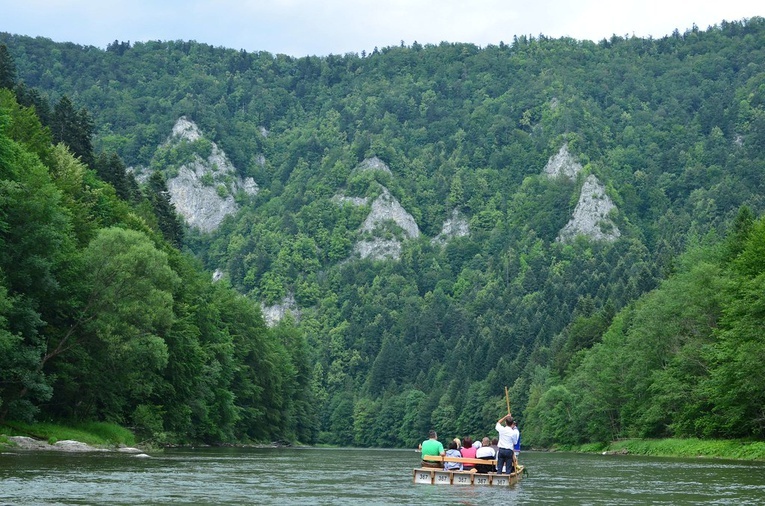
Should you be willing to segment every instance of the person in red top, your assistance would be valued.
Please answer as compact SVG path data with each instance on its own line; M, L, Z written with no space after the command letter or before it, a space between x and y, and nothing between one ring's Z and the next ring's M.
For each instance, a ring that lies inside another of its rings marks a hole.
M463 458L476 458L476 449L472 445L473 442L470 436L465 436L462 441L463 447L459 450ZM463 464L463 469L469 471L475 467L473 464Z

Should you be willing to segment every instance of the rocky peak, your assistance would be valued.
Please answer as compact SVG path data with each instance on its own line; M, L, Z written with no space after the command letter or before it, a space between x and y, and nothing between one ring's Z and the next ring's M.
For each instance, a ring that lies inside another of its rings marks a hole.
M546 176L551 179L560 177L564 177L570 180L575 180L577 176L581 171L582 167L569 152L567 144L563 144L558 153L550 157L543 171Z
M420 230L412 215L407 212L395 197L391 195L387 189L383 187L383 191L372 203L370 212L359 230L363 237L355 246L354 251L361 258L381 259L386 258L400 259L402 240L420 237Z
M560 242L569 242L579 235L583 235L597 241L613 241L620 237L620 231L610 217L610 212L617 208L606 193L605 188L595 175L590 174L582 186L580 197L571 219L560 232L556 240Z
M387 173L392 175L392 172L388 166L381 160L377 156L365 159L361 162L354 168L354 172L379 171Z
M248 195L255 196L259 189L252 177L242 179L223 151L213 141L209 141L209 148L201 155L195 151L190 159L185 161L175 170L170 171L171 177L168 177L167 184L171 199L177 210L189 225L205 232L210 232L216 229L225 217L238 211L238 207L233 196L241 191ZM185 117L181 117L174 126L169 139L160 149L171 150L180 146L184 143L195 143L206 140L196 124Z
M179 142L184 141L193 142L202 138L202 134L198 127L194 122L189 120L184 116L183 116L178 119L173 128L170 138L167 143L174 142L172 141Z

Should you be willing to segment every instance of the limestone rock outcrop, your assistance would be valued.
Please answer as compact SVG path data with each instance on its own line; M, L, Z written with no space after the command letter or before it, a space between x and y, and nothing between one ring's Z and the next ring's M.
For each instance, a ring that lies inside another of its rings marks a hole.
M587 177L581 190L580 197L571 219L560 232L556 240L560 242L571 242L576 236L583 235L598 241L613 241L619 238L621 234L617 226L611 219L610 214L616 207L606 193L605 188L595 175L591 174Z
M342 194L338 194L332 197L332 202L342 207L345 203L349 203L354 206L362 206L368 204L368 199L365 197L350 197Z
M470 232L467 218L455 208L449 217L443 224L441 232L430 241L434 244L444 245L450 238L468 236Z
M401 241L407 239L414 239L420 237L420 230L413 216L404 209L395 197L391 195L387 188L383 188L383 191L372 203L370 212L359 230L362 235L361 240L354 246L354 253L361 258L381 259L386 258L399 259L401 251Z
M560 177L564 177L570 180L575 180L577 176L583 168L570 153L568 150L568 145L564 144L560 149L558 153L550 157L543 171L546 176L552 179Z
M392 172L388 166L381 160L377 156L365 159L361 162L354 168L353 172L380 171L392 175Z
M301 314L295 300L294 294L290 293L278 304L267 306L261 303L261 308L265 322L268 327L273 327L289 313L299 322Z
M190 226L205 232L210 232L216 229L225 217L238 211L238 206L233 196L241 191L250 196L256 195L259 189L252 177L242 179L223 151L214 142L210 142L209 155L205 158L194 152L191 160L178 167L177 174L167 179L167 185L172 201L178 212ZM168 140L162 148L177 146L183 143L192 143L203 138L202 134L196 124L185 117L181 117L176 123Z

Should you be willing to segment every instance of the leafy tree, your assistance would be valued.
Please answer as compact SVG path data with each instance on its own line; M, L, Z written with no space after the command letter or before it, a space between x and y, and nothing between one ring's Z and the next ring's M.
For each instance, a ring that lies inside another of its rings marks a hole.
M81 410L91 410L112 421L126 421L141 400L151 396L161 383L161 373L168 361L167 345L162 337L172 325L174 317L172 309L172 288L179 280L168 265L166 256L143 233L117 228L108 228L100 231L83 252L84 271L89 292L79 320L58 342L50 353L60 353L79 345L88 353L77 353L73 364L61 368L61 376L76 371Z

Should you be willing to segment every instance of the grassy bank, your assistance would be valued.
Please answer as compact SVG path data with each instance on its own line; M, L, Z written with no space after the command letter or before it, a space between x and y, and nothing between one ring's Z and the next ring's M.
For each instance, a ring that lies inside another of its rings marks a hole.
M590 453L601 453L605 452L648 456L671 457L701 457L746 460L765 460L765 442L757 441L727 440L671 439L645 440L641 439L630 439L611 442L607 444L588 444L577 447L559 448L560 450Z
M90 422L67 425L51 423L39 423L29 424L14 422L8 422L0 426L0 444L4 443L2 436L26 436L54 443L63 440L73 440L96 446L115 446L120 445L131 446L135 445L135 436L130 430L115 424L100 422Z

